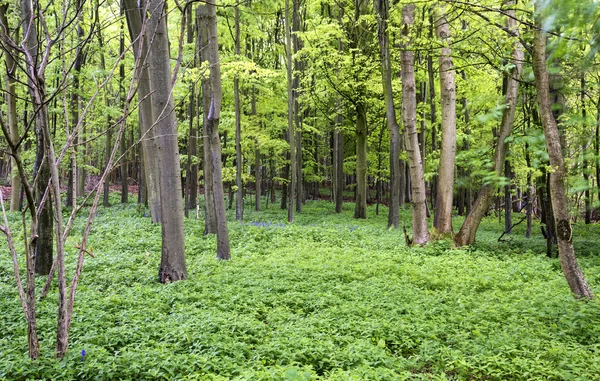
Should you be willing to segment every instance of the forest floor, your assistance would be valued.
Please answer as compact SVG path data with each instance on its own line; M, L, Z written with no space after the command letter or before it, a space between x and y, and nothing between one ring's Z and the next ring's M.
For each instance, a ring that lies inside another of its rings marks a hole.
M37 304L42 358L34 363L27 359L26 325L17 295L10 258L6 249L0 251L0 379L68 379L323 380L387 380L410 379L439 380L599 380L600 374L600 304L598 298L587 302L573 300L557 260L545 257L545 242L538 232L532 239L524 239L524 225L517 226L506 242L497 242L504 226L495 218L485 220L475 246L455 250L448 241L437 241L424 247L406 248L401 230L386 229L387 208L376 217L374 206L368 208L368 220L353 220L353 204L345 204L343 215L334 214L334 205L326 201L309 201L292 225L285 222L286 212L273 203L267 211L254 212L247 206L244 223L234 222L234 211L228 211L232 261L216 261L216 237L203 237L203 220L189 219L185 221L188 280L165 285L156 282L161 250L159 226L153 225L136 204L116 205L99 211L89 241L96 258L86 257L71 329L69 354L61 363L54 359L57 295L55 284L50 296ZM600 294L600 226L576 224L574 238L580 265L593 289ZM68 274L73 274L78 235L68 238ZM20 214L9 214L10 224L22 251ZM81 215L73 231L81 232L86 216ZM402 219L410 226L410 210L403 210ZM39 277L37 285L40 291L45 279ZM458 230L461 220L458 216L453 229Z

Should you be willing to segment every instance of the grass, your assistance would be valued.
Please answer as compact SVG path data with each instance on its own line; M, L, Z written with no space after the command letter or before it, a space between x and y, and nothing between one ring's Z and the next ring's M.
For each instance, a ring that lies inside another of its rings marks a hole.
M353 205L345 203L343 215L335 215L333 205L326 201L309 201L292 225L286 224L286 212L274 205L262 212L245 211L245 224L236 223L230 213L231 262L217 262L215 237L202 237L203 221L186 220L186 250L189 280L166 285L156 283L160 256L160 231L133 203L100 210L89 242L97 258L87 258L78 294L71 334L70 351L64 362L53 360L57 293L38 303L40 335L43 357L34 364L27 359L26 326L15 289L10 259L6 252L0 259L0 379L127 379L266 380L393 380L404 379L463 380L589 380L600 379L600 303L575 301L569 292L557 259L546 258L543 238L525 239L519 225L507 243L497 243L502 227L494 218L483 222L476 246L454 250L448 241L434 242L423 248L406 248L401 231L385 229L387 208L378 217L370 206L368 220L353 220ZM600 290L600 261L595 246L599 239L596 226L577 225L575 240L581 266L595 291ZM69 239L69 268L72 273L77 236ZM18 231L19 215L10 215L14 231ZM409 224L409 211L405 210L401 218ZM80 231L85 219L80 217L76 231Z

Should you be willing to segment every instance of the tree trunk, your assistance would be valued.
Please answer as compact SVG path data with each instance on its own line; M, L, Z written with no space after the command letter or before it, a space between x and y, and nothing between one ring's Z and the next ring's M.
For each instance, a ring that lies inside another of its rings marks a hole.
M589 171L588 150L590 144L586 137L583 155L583 176L586 184L585 195L585 224L590 224L591 220L592 208L591 203L589 177ZM584 131L587 126L586 118L587 120L587 112L585 104L585 93L586 87L585 76L586 75L582 74L581 79L581 91L580 95L581 99L581 107L582 117L584 125Z
M441 104L442 116L441 122L442 136L436 200L435 204L434 225L436 235L443 236L452 234L452 206L454 190L454 174L456 147L456 107L455 74L452 59L452 50L450 46L450 29L446 19L443 15L437 22L437 34L443 45L439 59Z
M128 27L131 39L133 41L134 55L136 59L141 59L143 65L138 82L138 90L140 129L140 136L142 148L142 157L144 161L143 168L144 181L147 191L147 197L153 223L161 223L162 219L161 214L160 189L157 176L158 170L157 147L157 142L152 109L150 77L149 77L147 60L148 54L148 44L146 41L146 33L149 32L147 26L143 24L142 14L146 15L146 8L145 1L141 1L139 7L136 0L123 0L124 4Z
M514 122L519 88L519 82L522 71L522 63L524 60L524 56L520 42L515 41L512 55L512 62L514 67L507 80L506 97L505 101L507 105L503 112L500 130L496 140L494 159L494 174L497 179L502 175L507 149L506 138L511 134ZM459 231L454 237L455 245L460 246L471 245L475 243L476 233L483 218L488 211L493 201L494 184L484 184L470 210ZM514 17L514 10L507 10L507 25L509 29L518 36L518 31Z
M389 47L388 19L389 17L389 0L375 0L376 7L378 14L378 33L380 48L382 71L382 77L386 110L386 115L387 123L390 134L390 177L391 201L389 206L388 223L388 227L399 228L399 213L400 201L399 197L400 189L400 165L399 161L400 143L400 137L399 126L397 121L393 97L391 63Z
M255 210L260 212L261 208L261 195L262 191L261 182L262 178L261 169L261 161L258 140L255 140L255 166L254 164L255 170Z
M210 67L210 77L204 80L203 87L203 102L206 125L206 133L210 144L204 149L209 151L210 167L212 178L213 198L217 227L217 258L223 260L230 260L230 247L225 208L222 174L221 153L221 146L218 127L219 127L222 95L218 45L217 20L215 0L208 0L206 4L198 6L201 24L199 30L208 44L203 46L202 60L208 60Z
M504 173L507 183L504 187L504 201L505 223L505 233L509 235L512 225L512 200L511 187L510 183L512 178L512 171L511 166L509 160L505 160L505 168Z
M288 202L288 222L293 222L294 218L294 209L296 182L295 138L294 127L294 99L295 95L293 91L293 80L292 67L293 63L292 58L292 46L290 26L290 13L289 0L285 0L285 13L286 23L285 27L286 51L287 77L288 93L288 126L287 137L290 147L290 163L289 170L290 180L288 184L287 200Z
M577 263L573 246L573 234L569 219L567 195L564 182L566 174L561 149L560 138L557 125L552 112L549 90L549 80L546 65L546 36L539 26L542 23L537 20L538 29L534 31L533 64L541 120L544 131L549 158L553 171L550 175L550 190L558 240L558 248L561 266L572 293L579 298L592 298L592 292L583 275Z
M8 51L4 53L6 69L6 95L5 99L7 107L8 128L10 133L11 143L16 144L19 139L19 130L17 122L16 93L16 63L13 57L14 51L7 46ZM10 159L11 165L8 167L11 174L11 188L10 211L16 211L20 209L21 180L18 172L13 164L14 159ZM0 21L7 29L0 28L0 38L5 39L11 34L8 28L8 22L6 14L8 5L4 4L0 6Z
M403 6L402 15L402 34L407 40L401 52L403 113L405 129L406 150L408 155L411 181L411 188L413 209L412 220L413 242L416 244L423 245L429 241L429 234L427 222L426 197L424 177L424 168L418 145L418 135L416 127L416 92L414 66L414 58L413 51L409 50L412 43L412 39L410 34L410 30L414 22L414 4Z
M156 141L158 164L158 172L157 176L160 186L162 246L161 264L158 275L161 283L167 283L180 280L187 279L187 272L185 259L182 204L182 191L177 133L177 123L172 92L169 45L165 9L165 0L150 0L146 39L149 49L148 73L153 91L151 96L153 121L156 129L156 135L161 136Z
M235 139L236 151L236 184L237 188L236 193L236 220L241 222L243 219L243 214L244 202L243 195L242 172L243 168L241 146L241 109L239 91L239 79L237 75L234 78L234 97L235 119L235 130L236 135ZM241 53L240 50L240 36L239 5L236 5L235 10L235 54L239 57Z
M127 204L129 193L128 180L129 162L127 156L127 143L125 137L125 130L124 135L120 142L120 163L119 170L121 182L121 204ZM125 74L125 65L123 59L119 66L119 94L121 107L123 108L125 103L125 90L124 86ZM124 52L124 35L123 28L121 28L119 43L119 53L121 56ZM124 9L120 12L123 13Z
M296 206L296 212L301 213L304 200L303 177L302 168L303 170L302 143L302 129L301 106L299 101L300 81L299 76L303 69L303 64L298 59L294 59L294 76L293 81L294 103L294 117L295 137L296 141L295 146L295 158L291 159L296 161ZM301 25L300 0L293 0L292 30L293 32L292 37L293 49L294 55L302 48L300 39L298 33L302 30Z
M368 134L367 127L367 108L364 100L366 89L364 84L361 84L356 91L355 97L356 129L356 193L354 218L366 219L367 215L367 202L368 198L367 193L367 138ZM354 14L354 23L356 24L353 31L352 42L354 48L353 55L353 63L355 63L356 55L365 50L368 43L368 28L364 21L361 17L368 14L368 6L369 2L366 0L354 0L355 13ZM358 76L355 83L360 83Z

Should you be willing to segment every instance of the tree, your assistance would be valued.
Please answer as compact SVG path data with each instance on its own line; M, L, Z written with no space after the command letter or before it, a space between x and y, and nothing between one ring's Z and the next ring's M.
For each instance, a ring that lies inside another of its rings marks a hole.
M291 22L289 0L286 0L285 5L285 31L287 76L288 92L288 123L287 136L290 148L290 171L289 169L290 178L287 195L288 203L288 222L293 222L294 218L294 208L296 184L296 168L295 151L294 112L294 99L292 65L293 65L292 56Z
M187 279L187 271L185 262L181 183L179 154L177 138L177 122L172 91L169 45L165 9L165 0L150 0L148 4L148 12L146 41L148 45L148 72L152 91L151 98L153 127L160 138L156 140L158 171L157 175L160 191L162 250L159 278L160 282L167 283L179 280Z
M382 79L386 108L386 116L390 137L390 185L391 191L388 221L388 227L399 228L400 193L400 164L399 160L400 146L400 129L396 117L395 107L393 97L391 59L390 60L389 41L388 22L389 14L389 0L375 0L376 8L378 15L378 33L380 48L382 71Z
M519 34L515 18L515 10L507 10L507 28L514 38L512 54L512 69L507 77L505 101L506 106L503 110L501 124L498 135L496 140L494 158L494 174L495 178L499 178L502 174L508 146L506 140L510 136L514 124L520 80L522 72L522 66L524 59L524 55L520 41L518 40ZM457 246L463 246L475 243L476 233L479 226L483 218L488 211L491 204L495 185L494 183L486 183L481 189L471 209L457 234L455 235L454 240Z
M569 218L567 193L565 187L566 174L558 128L552 112L550 97L549 75L546 66L546 33L542 28L542 21L538 13L536 21L536 29L534 33L533 52L533 67L537 91L538 104L543 128L546 139L546 146L553 171L550 175L550 191L557 235L559 256L562 269L572 293L579 298L592 298L593 294L582 273L577 263L573 246L573 233Z
M442 15L436 25L438 36L443 45L439 60L441 107L442 111L441 126L442 133L440 159L438 174L434 221L435 234L441 236L452 234L452 212L454 189L454 175L456 144L456 109L455 76L452 59L452 49L450 45L450 30L445 15Z
M6 70L6 94L7 116L8 127L10 134L10 138L13 144L17 145L19 137L19 130L17 122L17 99L16 90L17 78L16 80L17 66L14 58L15 50L8 45L4 55ZM19 175L15 166L11 165L12 172L11 177L11 188L10 211L15 211L20 209L21 184ZM0 7L0 38L5 41L9 38L11 32L6 14L8 5L3 3Z
M413 206L412 221L413 243L421 245L429 242L429 234L427 222L426 197L424 177L424 169L418 142L418 136L416 126L416 92L414 68L414 52L410 50L411 38L411 29L414 23L414 4L410 4L403 7L402 14L402 35L406 39L401 52L403 113L405 132L406 151L408 155L411 184L412 202Z
M222 176L221 157L221 145L219 135L219 124L221 108L221 79L218 48L218 41L216 7L214 0L208 0L206 4L198 7L200 25L199 32L202 41L206 41L206 45L201 45L201 61L208 61L209 77L203 79L202 87L203 107L205 130L208 137L208 144L203 148L209 152L209 169L212 180L213 198L216 221L217 245L217 259L230 260L230 249L225 207Z
M144 174L143 174L147 191L151 217L154 223L160 223L162 219L161 214L161 203L159 182L157 176L158 172L157 143L151 99L151 84L146 59L149 47L146 36L148 30L146 20L141 18L145 13L146 5L145 1L140 2L139 7L135 0L124 0L126 18L136 60L141 60L142 66L138 82L139 120Z

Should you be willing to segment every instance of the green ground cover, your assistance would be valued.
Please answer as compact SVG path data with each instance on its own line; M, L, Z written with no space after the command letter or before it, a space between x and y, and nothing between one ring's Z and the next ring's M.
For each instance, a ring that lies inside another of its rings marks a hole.
M216 261L215 237L202 237L203 222L186 220L186 245L189 280L166 285L156 282L160 256L160 230L133 204L100 210L89 242L97 258L87 258L76 304L67 359L57 363L53 358L57 292L38 304L42 358L34 364L27 359L26 326L14 285L11 262L6 249L0 251L0 379L50 379L351 380L443 379L468 380L600 380L600 303L574 301L556 259L548 259L538 229L531 240L525 239L520 225L506 243L497 243L502 227L493 217L483 223L476 246L454 250L448 241L435 242L423 248L406 248L401 231L386 229L387 208L378 217L371 206L368 221L352 220L353 205L347 203L342 216L335 215L333 205L325 201L309 201L292 226L285 223L286 214L275 205L260 213L246 210L244 224L236 223L230 214L231 262ZM575 225L576 248L582 268L594 290L600 294L600 227ZM68 240L70 275L78 236ZM10 216L16 234L20 215ZM80 231L85 219L80 218L74 231ZM403 211L403 221L410 222L409 211Z

